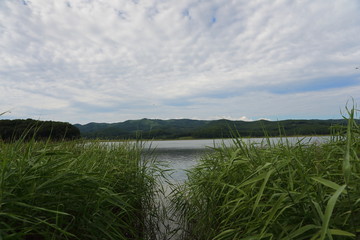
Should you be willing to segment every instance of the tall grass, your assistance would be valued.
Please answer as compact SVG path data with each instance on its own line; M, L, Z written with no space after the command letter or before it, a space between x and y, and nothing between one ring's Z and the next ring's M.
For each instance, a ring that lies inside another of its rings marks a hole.
M360 129L355 120L355 109L346 109L349 115L347 128L336 131L330 141L321 145L300 140L294 144L288 142L285 138L276 144L267 139L261 146L253 144L247 144L239 138L235 138L233 146L215 148L213 153L203 157L199 165L189 172L189 179L184 186L178 188L173 194L173 207L181 217L181 225L183 229L183 239L305 239L360 239Z
M68 142L61 142L55 143L18 140L12 143L6 143L0 142L0 239L153 239L154 234L153 223L153 218L156 214L153 203L155 180L154 174L156 169L152 164L141 159L141 146L128 144L116 145L105 145L100 143Z

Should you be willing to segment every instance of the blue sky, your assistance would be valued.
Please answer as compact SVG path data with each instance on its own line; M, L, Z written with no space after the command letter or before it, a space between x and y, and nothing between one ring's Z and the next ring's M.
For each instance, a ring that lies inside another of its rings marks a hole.
M0 0L0 112L11 111L0 118L28 118L63 121L74 123L103 122L117 122L132 119L150 118L167 119L175 118L252 120L263 119L277 120L286 119L318 119L341 118L341 111L348 100L359 103L360 95L360 54L360 0L279 0L275 1L259 0L111 0Z

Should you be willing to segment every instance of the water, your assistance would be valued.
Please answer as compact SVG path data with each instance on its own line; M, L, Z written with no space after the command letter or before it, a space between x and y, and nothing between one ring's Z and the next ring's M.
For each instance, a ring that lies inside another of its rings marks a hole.
M172 175L170 179L172 183L180 183L184 182L187 178L186 171L190 169L197 164L201 157L208 151L210 151L210 147L214 145L214 140L176 140L172 141L155 141L151 142L151 146L154 150L155 157L160 164L164 165L163 168L171 171L170 175Z

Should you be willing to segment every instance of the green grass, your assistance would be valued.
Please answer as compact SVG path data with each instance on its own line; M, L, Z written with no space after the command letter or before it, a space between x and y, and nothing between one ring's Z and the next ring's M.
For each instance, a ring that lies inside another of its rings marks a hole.
M360 162L358 157L360 152L360 129L354 119L355 109L347 110L349 115L347 129L337 129L329 142L321 145L300 141L290 144L285 138L277 144L272 143L269 138L261 146L253 144L247 144L239 138L235 138L233 147L224 147L214 148L214 152L203 157L199 165L189 172L189 178L185 185L178 187L173 193L173 207L181 217L181 224L183 232L183 239L248 239L360 239Z
M0 142L0 239L152 239L155 233L154 220L156 213L154 208L155 174L157 170L151 161L145 161L141 159L141 146L128 144L108 145L95 142L60 142L56 143L31 141L27 142L21 140L11 143Z
M189 171L189 179L182 185L173 186L171 209L163 197L166 191L159 184L157 177L164 177L165 173L151 155L142 154L142 144L86 142L45 142L17 140L10 143L0 142L0 239L128 239L166 239L165 232L160 232L161 227L166 228L167 221L174 219L179 222L180 239L198 240L213 239L255 239L314 239L360 239L360 129L355 120L355 109L348 109L348 127L335 128L329 142L322 144L315 144L301 140L292 144L285 138L275 145L269 137L261 144L251 144L239 137L234 139L233 146L222 146L203 156L199 165ZM166 178L159 178L170 184Z

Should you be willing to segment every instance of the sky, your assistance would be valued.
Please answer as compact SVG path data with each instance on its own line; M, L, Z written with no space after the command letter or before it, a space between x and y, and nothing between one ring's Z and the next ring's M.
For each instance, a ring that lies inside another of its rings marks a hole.
M346 104L360 103L360 0L158 0L0 0L0 113L5 112L0 119L26 119L49 120L83 124L91 122L119 122L132 119L177 119L182 118L210 120L223 118L235 120L331 119L341 119Z

